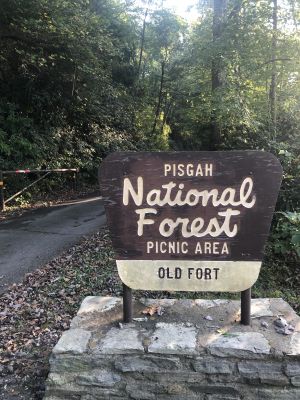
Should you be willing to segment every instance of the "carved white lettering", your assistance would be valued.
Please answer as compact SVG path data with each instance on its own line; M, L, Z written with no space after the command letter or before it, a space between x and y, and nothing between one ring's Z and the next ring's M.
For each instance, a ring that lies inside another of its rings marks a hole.
M191 177L195 177L212 176L213 174L213 164L209 163L200 163L194 164L190 163L186 164L181 163L177 164L173 163L174 164L164 164L164 176L168 176L169 175L175 177L177 176L180 177L186 176Z
M162 207L167 205L171 207L178 206L194 206L199 205L203 207L210 206L217 207L221 206L228 207L225 211L221 211L217 212L217 216L213 217L208 220L201 217L197 217L192 220L178 217L174 220L170 218L166 218L161 221L159 225L159 232L162 236L167 238L174 234L175 229L181 230L181 234L184 238L209 236L214 237L225 235L230 238L235 237L238 231L238 225L232 222L232 217L240 215L241 211L231 208L241 206L247 208L252 208L256 202L256 198L253 192L253 179L247 176L241 183L239 190L231 187L225 188L221 191L215 188L208 190L191 189L186 191L183 183L176 184L172 181L161 186L161 189L155 188L148 192L145 199L148 206L154 207L158 206ZM141 206L144 201L144 183L142 177L138 177L135 188L128 177L124 178L123 195L123 204L128 207L130 199L134 202L136 206ZM154 219L146 218L146 214L158 214L156 208L144 208L134 211L140 216L137 222L138 228L138 235L142 237L144 230L144 225L151 225L155 223ZM183 170L184 164L164 164L165 174L174 168L174 165L179 168L180 174ZM193 164L186 164L186 170L187 174L194 174L193 169ZM219 254L219 250L215 246L212 250L212 254ZM228 248L222 246L222 254L228 254ZM207 171L212 171L212 164L209 164ZM198 168L198 174L204 172ZM222 221L220 217L224 217Z
M179 227L181 229L181 233L184 238L195 237L203 237L207 235L213 237L217 237L223 234L229 237L234 237L237 233L237 224L231 224L231 217L239 215L240 211L236 210L228 209L223 212L218 212L218 215L224 217L221 227L219 221L216 217L210 219L205 229L203 229L205 222L204 218L197 218L190 222L189 218L176 218L175 221L169 218L164 219L160 224L159 229L160 234L164 237L170 237L174 233L175 229Z
M146 245L147 249L147 254L166 254L164 253L171 254L187 254L188 252L188 242L182 241L184 242L178 241L159 241L151 242L153 241L148 241Z
M138 177L137 181L138 191L136 192L133 187L129 178L126 177L124 180L123 189L123 203L126 207L129 203L129 192L134 202L137 206L141 205L143 201L143 179L142 177Z
M225 254L229 254L229 251L227 243L225 241L222 245L220 242L197 242L196 246L195 247L195 254L211 254L218 255Z
M229 254L229 250L226 241L223 245L222 249L221 254Z
M136 210L135 212L139 215L139 219L137 223L138 225L138 236L142 236L143 234L143 229L144 225L149 225L154 224L155 221L152 219L145 219L145 214L149 213L156 214L157 214L157 210L152 208L146 208L144 209Z
M171 171L171 165L169 164L164 164L164 176L166 176L169 174L167 173Z
M149 206L163 206L167 205L172 206L179 206L190 205L188 206L202 205L204 208L210 204L214 207L223 206L229 206L233 207L242 206L246 208L252 208L256 202L256 198L254 194L252 194L253 188L253 181L251 177L248 177L243 180L238 193L235 188L226 188L220 193L218 189L204 190L200 191L196 189L191 189L184 193L184 184L177 184L171 181L167 184L162 185L160 190L155 188L148 192L146 197L146 201ZM139 207L143 202L143 178L138 176L137 183L138 190L136 192L133 187L129 178L124 178L123 199L123 205L129 205L129 194L130 194L135 204ZM164 189L165 193L162 193L162 189ZM173 191L176 187L177 191Z

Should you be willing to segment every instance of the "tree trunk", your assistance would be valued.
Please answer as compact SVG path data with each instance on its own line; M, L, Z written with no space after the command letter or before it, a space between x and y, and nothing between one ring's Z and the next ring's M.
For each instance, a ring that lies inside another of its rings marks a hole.
M163 97L164 75L165 77L165 61L162 61L161 64L161 73L160 86L158 98L158 101L156 110L155 117L152 129L152 135L154 135L160 113Z
M161 128L161 135L163 134L164 130L164 128L167 122L167 118L168 118L172 103L170 102L172 101L166 101L165 108L164 106L164 111L163 120Z
M145 39L146 21L148 14L148 7L145 12L143 22L143 26L141 36L141 40L140 51L138 67L138 79L140 78L140 74L142 61L144 48Z
M75 96L74 95L75 90L76 86L77 74L77 66L75 63L74 67L74 71L72 79L72 84L71 97Z
M272 23L273 27L272 38L271 59L273 60L272 65L272 71L270 88L269 93L269 100L270 110L271 124L274 132L274 136L276 136L277 116L277 71L276 61L277 43L277 39L278 17L278 7L277 0L273 0L273 6Z
M214 0L213 9L213 47L215 53L213 57L211 71L212 97L211 127L211 131L210 150L216 150L219 146L221 142L221 138L222 128L218 120L218 114L217 110L219 101L218 94L219 91L222 86L222 54L218 48L222 39L222 35L224 19L224 16L226 8L226 0Z

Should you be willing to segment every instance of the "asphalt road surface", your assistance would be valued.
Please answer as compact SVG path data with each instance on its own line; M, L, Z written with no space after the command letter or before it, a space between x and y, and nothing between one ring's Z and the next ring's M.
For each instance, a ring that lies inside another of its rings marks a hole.
M100 197L93 197L47 208L39 209L27 213L20 217L0 222L0 293L5 291L9 284L21 281L25 274L43 265L51 260L80 240L83 236L91 234L97 231L105 224L106 220L103 204Z

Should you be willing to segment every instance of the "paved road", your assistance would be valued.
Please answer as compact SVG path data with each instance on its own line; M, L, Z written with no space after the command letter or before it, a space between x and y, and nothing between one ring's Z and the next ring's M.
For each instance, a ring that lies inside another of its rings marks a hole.
M31 271L48 262L59 254L64 250L69 248L75 243L79 241L82 236L96 232L106 221L104 210L100 196L87 199L79 200L74 202L42 209L35 210L20 217L5 221L0 222L0 293L4 291L8 284L21 281L23 277L27 272Z

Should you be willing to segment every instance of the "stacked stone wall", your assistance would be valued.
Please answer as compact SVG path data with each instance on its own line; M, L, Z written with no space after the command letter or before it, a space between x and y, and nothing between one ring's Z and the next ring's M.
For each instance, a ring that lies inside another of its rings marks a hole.
M138 321L128 325L119 325L121 314L121 305L119 299L88 298L73 322L70 330L65 333L56 346L51 357L51 372L48 378L45 400L96 400L100 399L119 400L131 399L142 400L235 400L239 399L276 400L300 400L300 334L297 330L299 318L283 300L268 300L268 310L281 311L289 312L289 321L295 324L296 330L292 336L280 336L274 331L272 325L265 331L258 328L262 316L253 321L252 327L242 327L234 320L230 326L226 320L217 333L210 327L212 323L207 323L205 328L193 322L192 313L198 319L210 310L214 322L218 315L229 315L225 312L239 307L236 302L216 303L215 307L204 308L194 302L165 303L165 316L159 317L140 318L140 310L145 304L136 304ZM270 314L263 319L269 318L269 324L273 318ZM167 317L173 315L176 321L172 321Z

